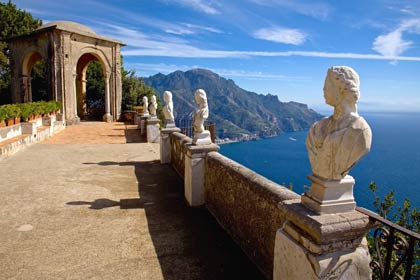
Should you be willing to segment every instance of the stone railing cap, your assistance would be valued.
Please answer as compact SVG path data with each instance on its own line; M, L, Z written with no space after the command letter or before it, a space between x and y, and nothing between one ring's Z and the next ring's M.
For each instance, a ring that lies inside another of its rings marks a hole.
M336 242L355 239L362 237L373 225L369 220L369 217L357 211L353 211L334 214L327 214L319 215L307 208L301 203L300 199L283 201L279 203L278 206L287 217L288 220L297 227L305 234L309 236L314 242L321 245Z

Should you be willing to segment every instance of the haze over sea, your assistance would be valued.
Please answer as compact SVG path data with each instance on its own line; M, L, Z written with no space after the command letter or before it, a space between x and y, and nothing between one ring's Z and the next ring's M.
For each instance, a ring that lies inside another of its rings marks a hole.
M373 136L371 152L366 156L348 173L355 178L356 182L354 193L358 206L373 209L374 194L368 188L371 181L377 182L379 196L384 197L389 191L394 190L397 204L401 205L406 197L409 197L412 206L420 208L420 113L363 113L362 115L371 127ZM310 186L310 182L306 178L311 172L305 144L307 131L283 133L279 136L258 141L243 142L221 145L220 153L238 162L277 183L289 185L292 181L294 191L301 195L305 190L304 186Z

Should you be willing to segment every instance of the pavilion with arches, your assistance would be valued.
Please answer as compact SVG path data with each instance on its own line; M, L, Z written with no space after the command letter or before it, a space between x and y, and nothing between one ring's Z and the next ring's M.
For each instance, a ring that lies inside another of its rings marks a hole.
M121 112L122 93L121 70L121 60L120 47L126 45L120 41L104 37L97 34L89 28L76 22L64 21L55 21L43 25L31 33L9 39L10 63L12 74L12 101L16 103L29 102L33 101L31 85L31 72L36 62L42 60L44 61L47 88L46 93L46 100L62 101L62 112L67 124L77 123L86 113L86 73L88 64L92 61L98 61L101 66L105 86L103 112L103 120L110 122L119 119Z

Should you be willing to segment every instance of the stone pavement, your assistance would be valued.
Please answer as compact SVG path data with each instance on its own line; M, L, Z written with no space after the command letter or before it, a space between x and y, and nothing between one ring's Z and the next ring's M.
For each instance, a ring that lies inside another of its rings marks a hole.
M183 183L170 166L163 166L158 162L159 144L137 143L141 140L134 126L127 126L121 123L83 123L69 128L43 143L33 145L7 159L0 162L0 279L237 279L261 279L262 275L218 225L205 209L188 208L183 197Z

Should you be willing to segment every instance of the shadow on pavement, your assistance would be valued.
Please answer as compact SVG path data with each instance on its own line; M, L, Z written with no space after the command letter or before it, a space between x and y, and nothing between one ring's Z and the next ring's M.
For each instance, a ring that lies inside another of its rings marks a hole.
M75 201L66 203L70 205L90 205L90 209L98 210L110 207L118 207L122 209L143 208L146 214L149 232L165 279L264 279L263 275L219 225L205 208L190 208L184 199L183 190L183 182L175 171L168 165L161 165L159 161L137 162L108 162L90 163L85 164L134 166L138 183L139 199L123 199L116 201L101 198L90 202L86 201Z

